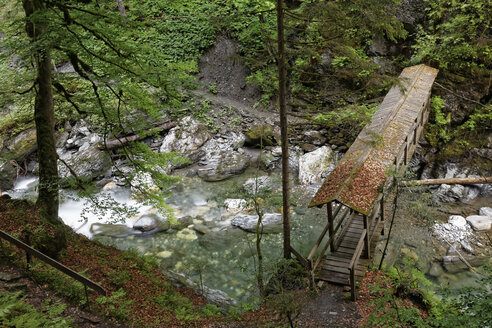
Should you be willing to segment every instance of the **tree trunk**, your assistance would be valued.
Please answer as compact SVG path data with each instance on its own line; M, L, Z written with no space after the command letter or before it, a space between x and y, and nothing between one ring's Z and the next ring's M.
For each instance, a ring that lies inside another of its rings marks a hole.
M37 204L40 208L43 219L49 223L57 227L57 235L54 241L57 249L65 245L64 227L62 221L58 218L59 196L58 197L59 188L56 146L55 147L54 126L55 124L51 73L52 69L50 51L49 47L38 47L33 55L35 60L37 75L37 85L34 109L34 117L36 128L36 132L38 149L39 171L39 183ZM46 29L44 24L37 22L33 22L29 21L35 12L45 9L44 2L40 0L24 0L23 4L27 20L26 27L26 31L32 42L37 42L43 35Z
M460 184L464 185L475 184L488 184L492 183L492 177L479 177L477 178L460 178L438 179L412 180L403 181L402 184L406 186L434 185L441 184Z
M284 33L284 27L283 0L277 0L277 19L278 41L278 66L279 88L279 104L280 120L281 136L282 158L282 181L283 203L283 231L284 239L283 248L284 258L289 259L290 255L290 201L289 178L289 165L288 142L287 116L286 113L286 71Z

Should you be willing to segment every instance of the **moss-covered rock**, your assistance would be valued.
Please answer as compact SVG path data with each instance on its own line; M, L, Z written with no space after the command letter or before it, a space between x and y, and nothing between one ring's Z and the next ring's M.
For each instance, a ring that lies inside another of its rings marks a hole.
M0 157L9 160L14 160L18 162L24 161L27 157L35 151L37 147L36 135L36 131L33 127L32 129L25 130L21 132L14 137L9 140L4 141L4 147L0 151Z
M263 125L257 125L252 127L245 133L246 137L245 145L257 147L278 145L280 138L272 126L268 124Z

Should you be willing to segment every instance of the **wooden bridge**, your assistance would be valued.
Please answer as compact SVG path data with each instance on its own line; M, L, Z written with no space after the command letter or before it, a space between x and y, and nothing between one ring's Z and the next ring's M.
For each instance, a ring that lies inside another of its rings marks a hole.
M387 171L392 166L406 165L412 156L429 116L431 88L439 70L423 65L418 65L404 69L400 76L400 85L394 87L390 90L380 106L373 116L372 122L365 127L344 156L327 178L310 203L310 207L327 205L327 224L307 258L313 277L332 283L351 286L352 298L355 299L356 284L361 281L366 272L380 234L384 234L384 188L388 184Z

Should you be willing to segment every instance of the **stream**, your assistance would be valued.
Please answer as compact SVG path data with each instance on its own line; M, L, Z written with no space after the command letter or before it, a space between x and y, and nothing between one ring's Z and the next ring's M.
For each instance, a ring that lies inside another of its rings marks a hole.
M93 236L90 227L93 223L111 222L112 218L107 215L100 219L96 213L90 211L85 214L87 221L81 219L82 212L87 204L87 199L74 199L69 192L63 190L59 214L65 223L77 232L123 250L135 250L141 254L151 256L158 260L162 268L186 275L197 284L225 292L231 298L238 301L250 301L255 299L257 292L255 280L256 252L255 245L256 235L231 225L231 221L235 214L224 207L224 200L230 198L237 199L241 195L240 188L247 180L256 176L259 171L249 168L244 174L219 182L205 182L197 178L183 178L166 202L173 208L175 217L189 216L192 220L186 228L151 234L137 232L123 237ZM398 219L390 244L390 251L387 257L388 263L397 263L403 252L413 252L420 262L424 263L422 269L432 281L454 289L476 284L478 278L468 270L451 273L440 270L436 275L437 244L427 228L412 223L412 219L408 213L402 213L403 217ZM319 186L299 186L293 185L291 225L291 242L294 248L302 254L308 254L318 237L326 221L324 209L307 208L307 203ZM273 265L282 255L282 233L263 234L262 245L266 274L273 271ZM142 205L131 198L130 188L117 187L106 191L101 191L101 194L111 195L117 202L138 207L139 215L126 219L125 225L132 227L138 216L150 211L152 207ZM16 181L14 189L5 193L14 198L25 198L34 200L36 196L37 177L21 177ZM281 206L280 176L276 173L271 173L269 177L276 185L271 194L272 200L264 202L265 213L278 213ZM267 175L264 171L259 175Z

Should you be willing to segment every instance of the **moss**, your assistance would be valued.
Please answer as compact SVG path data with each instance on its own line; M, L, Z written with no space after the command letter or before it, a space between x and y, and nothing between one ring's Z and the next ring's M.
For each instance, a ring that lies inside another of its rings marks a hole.
M16 136L10 144L8 150L4 150L1 156L7 160L23 161L35 150L36 144L36 130L32 128L22 132ZM8 144L8 141L3 143Z

